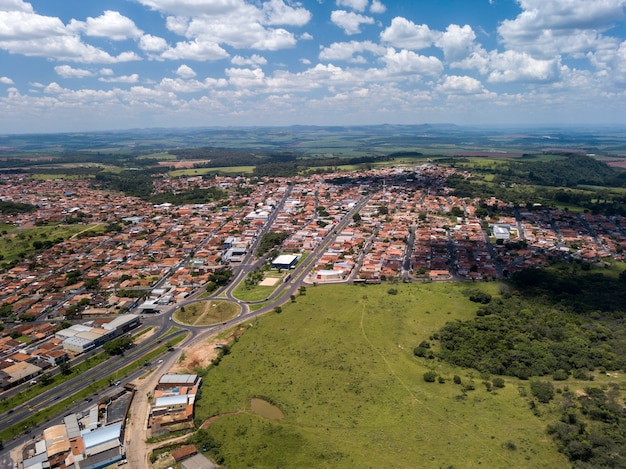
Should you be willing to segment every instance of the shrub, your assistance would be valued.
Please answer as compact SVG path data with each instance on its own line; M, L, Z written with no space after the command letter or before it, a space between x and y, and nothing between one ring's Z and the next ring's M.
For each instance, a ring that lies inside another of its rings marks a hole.
M505 384L505 382L503 378L499 377L496 377L492 379L492 384L494 388L504 388Z
M472 289L469 293L469 297L470 301L482 304L488 304L491 300L492 299L491 295L478 289Z
M510 440L507 440L503 445L504 448L513 451L515 451L517 448L514 442Z
M551 382L538 380L536 381L532 381L530 385L531 391L533 395L539 402L546 403L550 402L554 397L554 388Z
M437 375L438 374L433 371L429 371L425 373L424 372L423 378L425 382L435 382Z

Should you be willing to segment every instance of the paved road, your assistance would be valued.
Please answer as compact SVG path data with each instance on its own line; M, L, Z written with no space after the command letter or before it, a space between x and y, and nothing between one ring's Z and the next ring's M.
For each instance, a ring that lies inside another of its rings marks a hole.
M350 223L354 214L359 212L372 197L364 196L328 233L309 256L292 271L289 281L282 284L265 300L261 302L265 306L252 312L247 304L235 298L232 293L237 284L244 279L247 274L255 269L264 259L251 262L262 235L269 230L274 220L291 191L290 185L278 205L273 212L242 264L234 269L233 281L207 298L199 298L204 292L203 287L197 290L182 302L172 305L159 314L142 316L144 324L155 328L155 337L127 351L124 356L113 357L101 365L69 380L63 386L46 391L18 409L0 415L0 427L10 426L26 419L36 412L83 389L88 384L110 375L136 360L176 335L187 331L188 335L184 341L180 343L179 349L210 337L224 330L263 314L289 301L291 295L295 294L304 283L312 268L341 231ZM177 333L168 332L172 324L170 319L175 310L187 304L208 299L227 300L233 301L241 305L242 311L237 317L213 326L193 326L176 324L180 329ZM5 447L0 453L0 467L12 467L14 462L9 453L22 445L34 436L40 434L43 428L61 421L63 416L85 404L81 402L73 403L61 413L42 425L31 429L32 433L16 435L13 439L5 443ZM127 449L138 443L137 437L145 436L145 430L138 434L140 428L145 428L145 416L140 413L132 413L126 437ZM130 452L133 463L128 466L139 469L148 466L146 460ZM180 351L171 354L159 368L165 370L172 366L178 358ZM124 378L121 382L125 383L144 373L145 369L140 368L134 373ZM158 372L151 376L161 376Z

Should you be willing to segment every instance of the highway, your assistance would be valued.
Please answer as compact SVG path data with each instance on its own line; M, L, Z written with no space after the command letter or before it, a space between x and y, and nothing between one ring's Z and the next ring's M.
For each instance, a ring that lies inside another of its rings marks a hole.
M292 270L288 281L279 285L267 299L256 303L265 305L256 311L249 310L248 304L233 297L233 291L246 275L256 269L266 259L262 258L253 262L260 239L270 228L272 223L291 191L289 186L278 205L272 213L242 263L233 268L233 280L208 297L199 298L204 292L204 288L200 288L183 301L163 309L160 314L142 314L142 329L148 327L153 328L153 337L133 347L120 356L113 356L101 364L64 382L62 386L55 387L42 393L18 408L12 409L0 415L0 428L7 428L27 421L34 414L44 410L54 404L67 400L67 405L62 412L38 426L19 428L13 438L4 442L4 448L0 452L0 467L11 467L9 452L28 441L34 435L40 434L44 428L59 422L65 415L88 405L83 401L78 402L71 400L71 396L99 380L110 376L149 353L180 334L188 335L179 345L179 349L266 313L289 301L291 295L296 294L313 267L337 236L352 220L353 215L361 210L372 196L364 196L336 224L320 242L307 258ZM234 301L242 307L238 316L222 323L209 326L192 326L169 321L172 314L181 307L199 301L206 301L211 299ZM115 386L94 391L88 399L95 400L101 399L107 395L107 391L114 391ZM120 379L122 385L146 372L145 367L139 367L136 371ZM76 359L82 361L87 358L83 356ZM175 324L177 331L170 331ZM18 387L12 392L20 392ZM7 393L1 397L8 397Z

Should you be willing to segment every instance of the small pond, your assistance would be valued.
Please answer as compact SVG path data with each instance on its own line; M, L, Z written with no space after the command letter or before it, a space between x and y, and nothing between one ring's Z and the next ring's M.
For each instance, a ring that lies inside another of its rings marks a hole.
M283 412L276 406L270 403L265 400L258 398L251 398L251 410L255 413L265 418L275 420L279 420L285 417L284 416Z

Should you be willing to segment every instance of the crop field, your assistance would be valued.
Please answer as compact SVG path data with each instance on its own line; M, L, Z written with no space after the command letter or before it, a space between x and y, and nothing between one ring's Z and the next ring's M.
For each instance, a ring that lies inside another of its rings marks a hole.
M567 463L545 432L546 420L532 414L525 397L529 382L506 378L504 388L488 391L484 381L490 378L472 370L455 368L438 360L414 357L413 349L424 340L436 345L430 338L445 322L470 319L477 307L462 294L467 285L446 283L430 284L377 285L363 286L334 285L310 287L292 303L284 305L281 313L272 313L252 322L217 367L212 367L204 378L204 391L196 407L197 417L204 420L211 416L218 416L208 427L208 432L221 446L220 451L229 467L307 467L311 468L394 467L402 468L479 467L499 468L520 467L565 467ZM251 407L252 398L260 398L279 408L285 418L269 418ZM438 376L436 382L426 382L423 375L430 370ZM480 285L496 295L497 283Z

